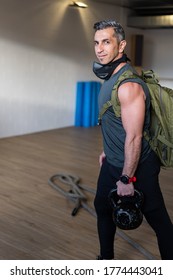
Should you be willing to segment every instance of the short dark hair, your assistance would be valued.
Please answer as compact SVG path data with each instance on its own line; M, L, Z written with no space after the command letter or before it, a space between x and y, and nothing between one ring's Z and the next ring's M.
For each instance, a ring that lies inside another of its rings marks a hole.
M101 20L103 21L96 22L93 27L95 31L96 33L96 31L101 30L108 28L113 27L115 32L115 35L118 41L121 42L123 40L125 40L125 33L123 28L120 23L115 21L116 20Z

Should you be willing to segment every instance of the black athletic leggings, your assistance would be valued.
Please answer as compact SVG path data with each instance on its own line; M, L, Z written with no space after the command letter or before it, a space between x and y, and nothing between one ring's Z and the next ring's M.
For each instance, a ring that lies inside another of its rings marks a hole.
M173 226L169 216L166 209L161 191L159 186L158 177L160 170L160 165L159 160L152 151L146 161L139 165L138 169L136 171L137 182L135 183L135 187L143 192L145 200L143 206L142 211L148 223L152 227L156 234L161 257L161 259L166 260L173 260ZM97 220L98 232L100 244L100 254L103 259L114 259L114 240L116 229L115 225L112 218L112 209L108 201L108 195L111 189L115 188L116 182L118 181L122 171L122 169L111 165L105 159L100 171L100 174L98 180L97 190L94 202L95 207L97 215Z

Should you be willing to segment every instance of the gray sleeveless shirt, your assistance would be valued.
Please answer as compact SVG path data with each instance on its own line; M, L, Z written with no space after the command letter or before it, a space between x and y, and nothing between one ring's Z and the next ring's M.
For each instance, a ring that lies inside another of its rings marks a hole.
M124 163L124 146L126 134L122 124L121 116L120 118L116 117L111 106L105 113L104 113L102 117L101 126L103 137L103 146L108 162L113 165L119 167L123 167ZM128 63L124 66L115 74L108 80L104 82L101 88L98 101L99 105L99 112L102 108L104 103L111 99L111 95L113 86L121 74L125 71L129 69L134 73L135 69ZM146 85L142 80L137 78L133 79L128 79L128 81L132 81L140 84L143 88L144 92L146 96L146 103L145 114L144 129L147 130L149 126L150 120L150 100L149 91ZM151 150L151 149L147 141L143 137L142 141L142 145L141 154L139 162L140 163L146 159Z

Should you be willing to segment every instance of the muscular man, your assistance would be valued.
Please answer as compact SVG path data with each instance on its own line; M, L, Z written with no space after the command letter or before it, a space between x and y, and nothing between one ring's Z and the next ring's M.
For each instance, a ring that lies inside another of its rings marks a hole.
M145 83L139 78L132 78L123 82L120 85L117 93L121 108L121 116L117 118L111 106L102 116L101 127L103 138L103 146L104 150L98 159L101 167L98 182L96 196L94 201L97 217L98 232L100 244L100 259L114 259L114 238L116 231L116 226L113 221L112 216L112 210L109 204L108 195L111 190L117 186L117 194L120 196L134 196L134 188L141 190L145 198L142 211L146 219L155 232L161 256L161 259L173 260L173 226L166 209L159 184L160 161L150 147L148 143L143 136L143 131L148 129L150 124L150 98L148 89ZM104 80L99 96L99 110L101 110L104 103L111 99L113 85L124 72L129 69L135 74L135 69L128 63L128 59L124 52L126 45L125 34L121 25L117 22L113 20L103 21L94 24L95 36L94 34L95 53L99 61L94 63L93 68L94 73L99 77ZM135 176L137 182L132 182Z

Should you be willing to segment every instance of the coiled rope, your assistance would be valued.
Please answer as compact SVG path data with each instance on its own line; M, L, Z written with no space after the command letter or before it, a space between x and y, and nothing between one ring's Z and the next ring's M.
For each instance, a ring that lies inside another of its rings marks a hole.
M96 213L94 209L90 207L87 203L87 197L84 193L83 191L89 192L95 195L96 191L92 189L87 186L80 184L80 179L79 177L67 174L63 174L59 173L52 176L48 179L48 184L69 200L70 200L75 203L75 207L72 211L71 215L74 216L76 215L80 208L83 208L96 218ZM118 228L116 234L129 243L132 247L136 249L146 257L146 258L150 260L154 260L156 259L149 251L145 249L140 245L132 239L129 236L119 229ZM69 191L66 191L61 187L57 184L57 180L58 180L62 183L69 186Z

